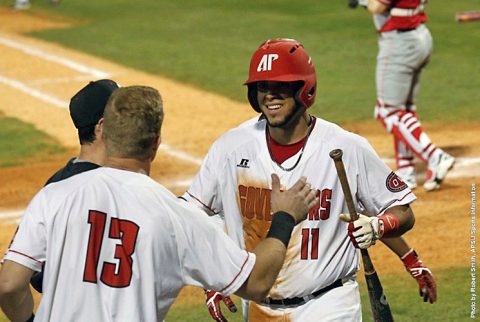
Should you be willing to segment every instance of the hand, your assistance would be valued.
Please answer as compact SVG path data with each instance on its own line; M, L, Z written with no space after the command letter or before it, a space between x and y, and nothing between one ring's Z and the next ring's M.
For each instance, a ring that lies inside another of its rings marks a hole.
M428 302L433 303L437 300L437 290L436 283L433 276L431 272L423 263L418 257L415 251L412 249L401 258L407 270L410 274L417 282L419 286L419 293L424 302L430 301Z
M205 290L206 304L210 314L213 319L218 322L228 322L226 318L222 314L220 306L220 300L224 302L230 311L234 313L238 311L236 306L229 296L224 297L221 293L217 292L214 290Z
M307 183L305 177L300 178L291 188L285 191L281 191L280 186L280 179L276 174L272 174L272 183L271 206L272 213L275 213L279 211L283 211L291 215L294 219L296 224L305 219L308 213L315 205L319 201L316 195L316 191L311 188L310 184Z
M358 219L352 222L350 214L346 213L339 216L342 221L349 222L348 230L348 234L352 242L356 248L366 249L375 244L376 240L380 238L379 229L379 220L377 216L369 217L362 214L358 214Z

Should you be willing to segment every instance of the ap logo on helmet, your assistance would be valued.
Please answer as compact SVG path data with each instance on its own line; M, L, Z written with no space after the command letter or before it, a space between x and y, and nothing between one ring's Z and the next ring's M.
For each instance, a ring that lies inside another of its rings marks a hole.
M257 72L266 71L271 71L272 69L272 62L278 59L279 55L277 54L265 54L260 61L260 62L257 68Z

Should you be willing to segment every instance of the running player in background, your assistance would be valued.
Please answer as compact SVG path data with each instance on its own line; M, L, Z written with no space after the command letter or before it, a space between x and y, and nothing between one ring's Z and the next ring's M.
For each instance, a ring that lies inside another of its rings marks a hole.
M379 237L389 241L389 246L404 260L409 257L407 269L416 275L423 294L433 302L436 296L435 283L430 272L402 239L397 238L413 226L414 217L409 205L416 198L410 190L379 158L366 140L333 124L310 115L307 110L316 100L316 74L311 58L301 44L292 39L275 39L264 42L256 51L251 59L249 77L247 82L249 103L261 116L247 122L223 135L213 144L191 186L183 197L199 206L211 215L218 215L224 219L227 233L238 245L247 250L254 249L266 234L272 220L270 202L272 185L269 174L275 172L287 188L302 176L308 177L320 200L306 220L294 229L285 262L275 283L268 296L259 303L243 301L244 319L252 321L360 321L362 317L356 274L359 267L359 257L355 246L368 249ZM348 212L333 162L328 153L335 148L343 149L345 163L357 209L376 215L372 217L362 215L354 222L355 230L347 233L347 224L339 219L340 214ZM217 321L225 321L217 301L226 294L207 293L207 304L212 317Z
M69 160L66 165L49 178L45 185L62 180L83 172L95 169L103 165L106 157L105 145L101 136L101 126L105 107L109 98L114 91L119 88L118 84L111 80L106 79L90 82L72 97L69 106L70 115L74 124L77 129L80 145L80 151L78 156ZM32 277L31 282L33 288L42 294L43 270L40 272L35 272Z
M309 210L319 201L303 176L286 191L280 191L280 179L273 173L271 177L273 187L270 206L273 213L273 220L268 234L252 252L242 250L198 208L181 200L149 177L151 165L160 144L160 132L163 119L163 106L159 92L151 87L131 86L116 90L108 102L100 132L105 142L106 156L104 167L82 173L45 187L36 195L28 206L6 255L0 273L0 305L7 316L14 321L115 321L162 321L181 288L186 284L218 289L227 294L235 293L240 296L258 301L264 298L273 284L284 260L291 233L295 225L306 218ZM28 285L33 272L41 269L45 260L44 292L35 318L33 314L33 299ZM215 263L211 258L226 259Z
M427 17L425 10L426 0L363 0L368 2L368 9L373 15L375 25L379 33L378 41L379 45L379 52L377 57L376 74L377 103L375 107L375 117L382 123L389 133L393 134L397 169L397 173L412 190L417 186L416 173L414 163L414 155L420 158L428 167L426 177L423 186L426 191L437 190L455 162L454 158L433 144L430 138L423 130L417 115L415 102L419 90L421 73L429 61L432 51L432 36L425 24Z

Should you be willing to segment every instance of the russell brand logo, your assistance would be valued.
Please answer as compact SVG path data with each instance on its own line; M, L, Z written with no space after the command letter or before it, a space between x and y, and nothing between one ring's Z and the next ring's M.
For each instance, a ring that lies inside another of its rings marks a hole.
M249 168L249 164L248 166L249 160L247 159L241 159L240 163L236 165L238 166L236 167Z

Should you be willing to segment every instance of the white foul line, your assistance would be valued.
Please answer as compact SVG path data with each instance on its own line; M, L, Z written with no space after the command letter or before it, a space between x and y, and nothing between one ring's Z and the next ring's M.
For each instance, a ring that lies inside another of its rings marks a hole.
M81 64L65 58L45 52L40 50L4 37L0 35L0 44L5 46L19 50L29 55L33 56L65 66L77 71L88 74L96 78L109 78L110 74L106 72L90 67Z
M0 75L0 83L3 83L14 88L34 97L38 99L53 105L60 108L68 108L69 103L53 96L45 93L27 85L25 83L15 80Z
M200 165L202 164L203 160L202 158L195 157L189 154L184 151L176 149L171 146L167 144L162 143L159 149L165 153L174 157L181 160L193 163L193 164Z

